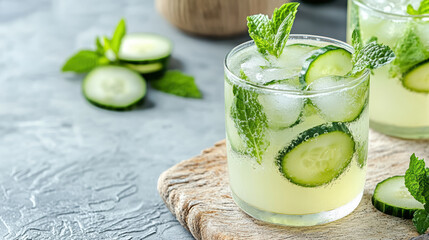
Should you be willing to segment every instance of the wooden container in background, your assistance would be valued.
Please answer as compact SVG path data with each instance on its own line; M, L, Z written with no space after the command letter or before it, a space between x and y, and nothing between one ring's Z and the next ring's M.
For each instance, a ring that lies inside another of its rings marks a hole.
M155 0L157 10L172 24L182 30L189 33L199 35L211 37L225 37L239 34L247 31L247 22L246 17L250 15L261 13L271 16L274 9L279 7L288 0Z

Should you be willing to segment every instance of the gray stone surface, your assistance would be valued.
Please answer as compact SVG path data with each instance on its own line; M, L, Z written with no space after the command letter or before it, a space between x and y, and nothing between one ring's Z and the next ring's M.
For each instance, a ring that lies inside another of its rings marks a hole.
M0 239L192 239L191 235L178 223L164 205L156 190L157 179L160 173L181 160L190 158L224 137L223 102L223 58L232 47L246 40L245 36L227 40L202 39L186 35L172 27L156 13L151 0L0 0ZM127 18L129 32L156 32L171 38L175 44L173 65L196 77L197 83L205 96L203 100L185 99L150 90L145 105L136 110L128 112L115 112L99 109L88 104L81 95L80 84L82 76L59 73L60 67L68 56L80 48L92 48L95 35L110 34L120 17ZM302 5L293 32L319 34L345 39L345 0L319 7Z

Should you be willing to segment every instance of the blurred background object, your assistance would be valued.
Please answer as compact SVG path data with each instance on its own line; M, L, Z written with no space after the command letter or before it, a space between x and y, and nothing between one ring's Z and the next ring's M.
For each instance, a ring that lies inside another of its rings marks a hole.
M332 2L335 0L302 0L302 2L312 4L322 4Z
M172 24L184 31L193 34L212 37L226 37L243 33L247 31L246 18L247 16L260 13L271 15L274 9L284 4L288 0L200 0L156 0L156 9Z

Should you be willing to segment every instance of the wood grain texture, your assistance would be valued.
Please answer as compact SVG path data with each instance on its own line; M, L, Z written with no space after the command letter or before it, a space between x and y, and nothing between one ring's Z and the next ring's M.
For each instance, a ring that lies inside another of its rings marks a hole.
M287 0L199 0L156 0L156 8L170 23L182 30L190 33L205 36L224 37L246 32L247 31L246 18L247 16L260 13L271 15L274 9L282 5Z
M284 227L267 224L249 217L236 206L231 197L228 185L228 178L226 166L226 149L224 141L216 143L214 147L204 150L201 155L182 162L162 173L158 181L158 191L168 207L182 225L191 232L196 239L409 239L418 235L411 221L389 216L378 211L371 205L371 198L375 185L380 181L390 176L404 174L409 162L409 156L414 152L421 157L429 158L429 140L414 140L410 141L389 137L370 130L370 141L367 179L363 198L357 209L346 217L337 221L323 225L310 227Z

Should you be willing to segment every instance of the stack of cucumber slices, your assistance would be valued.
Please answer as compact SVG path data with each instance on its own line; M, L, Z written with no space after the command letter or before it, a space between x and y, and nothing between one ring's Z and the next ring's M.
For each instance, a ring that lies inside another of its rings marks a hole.
M84 80L82 86L84 95L87 100L97 106L108 109L115 110L127 110L132 108L141 103L146 94L147 89L145 78L162 74L166 70L168 61L172 51L172 44L170 40L160 35L143 33L132 33L124 36L118 53L119 61L119 65L112 65L100 66L91 71Z

